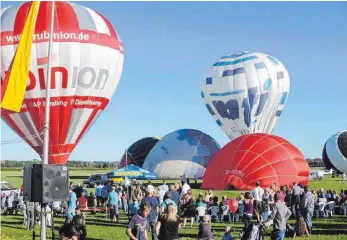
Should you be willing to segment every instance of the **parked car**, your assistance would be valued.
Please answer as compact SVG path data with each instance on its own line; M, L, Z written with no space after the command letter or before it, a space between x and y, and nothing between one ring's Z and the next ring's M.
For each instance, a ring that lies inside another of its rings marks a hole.
M104 182L108 182L110 181L108 177L107 178L107 174L92 174L88 179L88 180L83 181L83 184L86 184L88 188L93 188L98 184L100 184Z

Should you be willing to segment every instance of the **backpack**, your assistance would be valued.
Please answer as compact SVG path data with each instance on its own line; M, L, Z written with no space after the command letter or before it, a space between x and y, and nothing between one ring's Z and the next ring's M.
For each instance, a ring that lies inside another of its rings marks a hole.
M75 227L80 227L84 225L83 223L84 217L80 214L78 214L74 216L73 219L73 225L77 226Z

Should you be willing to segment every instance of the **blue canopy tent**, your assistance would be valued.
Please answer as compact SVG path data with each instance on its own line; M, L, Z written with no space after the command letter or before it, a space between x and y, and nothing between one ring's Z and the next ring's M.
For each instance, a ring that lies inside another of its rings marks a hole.
M117 170L114 170L108 173L108 175L115 177L121 177L125 178L126 177L130 179L157 179L157 174L153 172L143 169L135 165L131 164Z

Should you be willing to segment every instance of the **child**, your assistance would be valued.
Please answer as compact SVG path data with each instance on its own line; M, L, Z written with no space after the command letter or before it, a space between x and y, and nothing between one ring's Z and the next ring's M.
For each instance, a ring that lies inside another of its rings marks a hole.
M75 213L76 213L73 217L72 222L73 224L79 232L80 234L80 238L81 240L85 240L87 236L87 231L86 226L85 219L84 215L79 208L76 208Z
M209 216L207 215L206 214L203 218L203 220L199 225L198 239L213 239L213 236L211 228L211 224L209 222Z
M128 236L131 240L147 240L147 230L149 226L148 221L148 216L150 212L150 207L147 203L143 202L145 203L141 203L139 213L132 216L127 226L127 232L126 232Z
M222 240L233 240L233 238L231 234L231 227L230 226L226 226L225 233L223 236Z

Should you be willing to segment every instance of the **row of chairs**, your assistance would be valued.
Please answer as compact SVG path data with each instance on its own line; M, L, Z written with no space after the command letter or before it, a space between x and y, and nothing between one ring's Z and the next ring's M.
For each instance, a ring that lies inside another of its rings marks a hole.
M237 213L231 213L229 207L230 206L225 205L221 207L217 206L212 206L208 209L204 206L200 206L196 208L197 213L195 218L197 223L198 221L199 223L199 219L206 215L209 210L210 213L210 218L211 220L215 220L217 222L223 222L223 220L227 217L229 222L232 222L239 221L239 216L241 216Z

